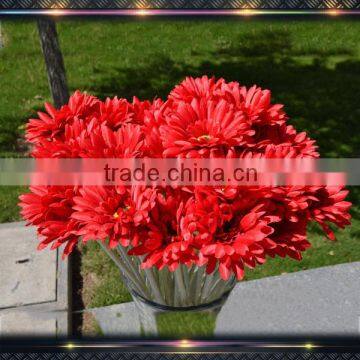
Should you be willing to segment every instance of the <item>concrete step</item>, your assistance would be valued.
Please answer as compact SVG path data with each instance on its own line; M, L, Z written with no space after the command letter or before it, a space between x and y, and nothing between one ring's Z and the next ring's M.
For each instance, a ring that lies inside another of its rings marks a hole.
M252 281L239 283L230 295L218 317L215 333L220 336L268 335L303 336L314 335L335 336L339 335L348 336L360 336L360 262L330 266Z
M0 224L0 336L17 335L26 335L39 334L53 337L68 336L70 327L69 308L69 284L69 266L68 261L62 261L59 252L49 250L37 251L38 241L34 227L26 227L24 222L12 223Z

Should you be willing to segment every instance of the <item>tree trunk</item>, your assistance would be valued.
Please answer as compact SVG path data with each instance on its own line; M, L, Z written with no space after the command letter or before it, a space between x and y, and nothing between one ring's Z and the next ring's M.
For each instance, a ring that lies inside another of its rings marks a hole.
M46 65L49 83L55 107L59 108L63 105L68 102L69 96L66 79L66 76L63 59L59 44L55 23L52 19L46 18L40 18L38 21L38 27L41 44Z
M2 27L1 27L2 25L0 21L0 50L4 45L4 44L2 32Z

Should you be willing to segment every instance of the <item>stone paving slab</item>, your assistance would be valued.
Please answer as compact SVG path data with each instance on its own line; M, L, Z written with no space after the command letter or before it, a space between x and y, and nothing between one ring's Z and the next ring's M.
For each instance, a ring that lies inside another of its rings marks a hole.
M1 286L0 309L4 308L45 302L56 301L56 287L57 255L55 251L51 251L47 249L43 251L36 251L37 243L35 229L30 227L24 227L22 223L13 224L1 224L0 229L1 256L0 269L0 282Z
M215 336L220 337L256 335L290 335L297 336L320 335L339 335L360 336L360 262L325 267L278 276L238 283L218 316L215 332ZM134 303L130 302L90 310L97 321L105 336L141 336L140 325Z
M15 312L11 312L1 315L0 322L0 330L1 336L12 336L15 334L22 334L36 336L48 336L48 334L56 334L57 330L57 322L55 317L42 317L35 313L31 313L22 311Z
M325 267L257 280L239 283L230 295L218 317L215 334L220 336L253 335L335 335L360 336L360 262L344 264Z
M69 306L70 287L68 261L62 261L58 251L36 251L38 242L34 227L25 227L25 222L16 222L14 223L0 224L0 336L15 335L27 335L68 336L70 327Z
M137 312L135 306L134 302L128 302L104 307L96 308L89 310L94 316L104 335L105 336L124 336L122 337L141 336L140 327L140 323Z

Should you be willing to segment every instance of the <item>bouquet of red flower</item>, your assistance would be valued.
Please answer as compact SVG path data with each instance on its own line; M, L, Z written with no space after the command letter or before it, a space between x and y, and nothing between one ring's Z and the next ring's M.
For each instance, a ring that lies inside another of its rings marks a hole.
M157 303L180 306L208 303L210 294L215 294L219 284L229 284L221 288L223 292L233 286L234 278L242 280L245 267L252 268L266 261L266 257L285 256L300 260L302 252L311 246L306 237L307 224L312 221L318 222L330 238L334 239L329 222L342 228L350 223L349 209L352 204L344 200L348 192L341 187L311 186L209 186L178 187L166 186L61 186L31 187L31 193L21 196L22 216L36 226L41 240L39 250L49 245L53 250L64 244L64 255L68 255L79 241L97 240L120 267L125 278L133 283L134 292ZM254 86L248 89L236 82L204 78L188 78L172 90L167 100L140 101L135 97L132 102L116 98L101 101L95 97L77 92L70 99L68 104L56 111L50 104L45 105L47 113L39 113L39 119L29 120L26 137L33 146L32 156L39 158L175 158L277 158L318 157L315 141L310 139L305 132L298 133L288 122L282 104L271 104L270 91ZM174 276L180 296L169 295L166 287ZM208 295L190 295L201 286ZM196 279L196 273L202 273L205 285ZM206 285L206 277L215 279ZM144 270L134 270L138 265Z

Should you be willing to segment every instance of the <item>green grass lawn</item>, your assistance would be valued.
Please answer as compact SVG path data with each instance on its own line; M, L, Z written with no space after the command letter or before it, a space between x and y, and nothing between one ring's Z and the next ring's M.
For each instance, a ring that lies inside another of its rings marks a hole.
M256 84L271 89L275 100L284 103L292 122L298 129L308 131L318 142L322 157L360 157L360 105L358 98L360 83L360 22L336 18L324 21L248 20L151 20L59 21L58 30L71 91L81 89L97 95L102 98L116 95L130 99L134 95L144 98L164 97L174 85L187 75L213 75L248 85ZM2 24L6 47L0 50L0 156L18 156L26 151L22 138L25 122L37 112L50 97L44 64L40 49L36 26L33 21L13 21L3 20ZM271 259L265 265L247 273L246 280L254 279L322 266L360 260L360 220L354 219L352 227L338 234L338 241L334 243L325 240L314 227L309 231L313 247L305 253L303 261L299 262L288 259ZM130 297L119 278L117 270L95 244L89 244L82 251L81 269L84 281L83 298L86 307L100 306L129 301ZM18 220L17 197L24 188L4 187L0 189L0 222ZM183 329L178 319L167 324L162 333L179 335ZM351 199L355 206L354 217L358 218L357 206L360 193L358 188L351 188ZM207 334L211 326L205 324L203 332Z

